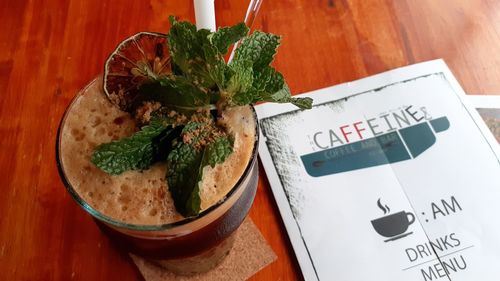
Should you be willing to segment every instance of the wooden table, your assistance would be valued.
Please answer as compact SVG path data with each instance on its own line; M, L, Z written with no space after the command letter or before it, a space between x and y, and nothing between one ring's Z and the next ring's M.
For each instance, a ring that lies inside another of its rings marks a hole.
M183 19L194 19L192 1L160 1L49 0L45 1L5 0L0 3L0 218L0 280L138 280L142 278L128 257L111 248L109 241L97 228L91 218L76 205L64 189L56 170L54 150L57 126L65 108L78 90L103 70L103 64L108 55L121 40L136 32L146 30L164 32L168 31L167 15L174 14ZM286 76L293 93L300 93L360 78L397 67L437 58L444 58L467 92L475 94L500 94L500 2L496 0L267 0L263 4L255 26L265 31L283 35L283 42L274 66ZM250 215L278 256L278 260L254 276L252 280L301 280L300 272L263 170L261 171L258 193ZM243 18L248 0L216 0L218 25L234 24Z

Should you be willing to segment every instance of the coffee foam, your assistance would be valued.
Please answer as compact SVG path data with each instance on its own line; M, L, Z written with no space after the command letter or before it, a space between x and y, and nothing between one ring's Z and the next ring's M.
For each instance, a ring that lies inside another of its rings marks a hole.
M96 83L92 83L86 91L76 99L66 117L61 133L60 155L63 168L69 182L82 199L93 208L107 216L126 223L148 225L155 225L175 222L184 218L176 211L165 180L166 168L165 163L157 163L147 170L141 171L128 171L116 176L109 175L94 166L90 161L93 151L98 144L104 143L130 135L138 129L130 116L112 105L102 92L102 80L98 79ZM211 167L204 167L204 180L201 185L201 205L202 211L224 199L226 195L238 181L250 160L255 140L255 121L250 107L238 107L227 110L223 115L223 120L234 136L234 147L233 152L224 163Z

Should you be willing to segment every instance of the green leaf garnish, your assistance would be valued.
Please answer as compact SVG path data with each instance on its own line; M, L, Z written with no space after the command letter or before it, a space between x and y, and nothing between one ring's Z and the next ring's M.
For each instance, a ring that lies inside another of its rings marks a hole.
M249 29L244 23L239 23L234 26L230 27L225 27L218 29L215 33L211 34L209 38L214 46L218 49L221 54L226 54L230 46L238 41L244 37L248 33Z
M302 109L310 109L312 106L312 98L296 98L292 97L289 89L281 73L277 72L274 68L268 66L259 73L254 77L254 81L252 89L254 92L251 94L257 99L253 102L260 101L265 101L283 103L291 103Z
M160 121L156 121L142 127L140 131L129 137L103 144L97 146L92 155L91 160L94 164L102 170L110 174L117 175L127 170L146 169L152 164L164 157L165 151L162 156L160 147L163 145L169 145L168 140L181 132L177 129L172 128L172 126Z
M240 105L244 105L257 102L265 101L283 103L291 103L302 109L309 109L312 105L312 99L308 98L293 98L287 85L282 75L273 68L269 66L275 55L280 42L280 37L275 35L257 31L243 40L241 45L236 50L234 60L229 66L234 73L227 85L225 92L229 100L228 104Z
M167 35L170 52L171 57L175 65L179 68L183 75L187 77L193 85L208 89L216 85L222 85L224 82L224 74L226 66L222 55L214 44L210 40L211 32L205 29L202 29L197 31L195 25L188 22L178 22L172 16L170 19L172 25L169 34Z
M293 98L282 74L270 66L281 40L279 36L258 31L248 35L249 29L242 23L229 27L221 28L213 33L205 29L197 30L194 24L187 22L180 22L170 16L171 29L167 37L172 72L161 76L151 76L146 83L140 84L139 93L128 106L139 121L147 125L130 137L100 145L95 150L91 160L98 167L109 174L119 174L127 170L148 168L153 162L165 160L167 165L166 179L177 211L186 217L195 216L201 211L200 189L205 167L216 165L225 161L233 150L233 137L229 134L227 129L218 125L217 120L227 107L247 105L264 101L284 103L291 103L302 109L311 108L313 101L309 98ZM234 60L227 64L223 58L233 43L241 42L235 53Z
M280 36L272 34L259 31L255 31L249 36L244 39L243 40L240 46L236 49L234 58L233 63L239 63L242 61L248 61L252 63L254 71L258 72L267 66L271 63L277 51L277 49L280 44Z
M211 143L207 145L204 151L204 155L202 164L204 164L204 166L209 165L213 168L216 164L223 163L232 152L233 150L233 141L227 136L220 136L215 140Z
M237 94L241 94L245 95L252 85L254 79L253 74L254 76L253 66L250 61L239 61L230 65L231 77L228 82L225 89L226 93L234 93L233 96ZM242 104L250 104L253 102L253 98L251 99L243 99L245 100Z
M173 149L168 156L167 161L167 174L166 176L170 193L172 196L177 211L186 217L193 216L199 213L200 209L201 201L199 193L200 167L203 156L203 152L197 150L191 145L179 142Z
M200 194L200 187L203 176L203 171L205 167L209 165L213 167L217 164L222 163L232 152L233 143L227 135L218 135L214 137L211 133L212 128L210 124L194 122L189 124L185 127L179 140L170 153L167 158L167 177L168 187L174 201L177 211L186 217L195 216L200 212L201 201ZM200 143L206 143L202 147ZM182 140L187 138L189 141Z
M134 101L134 105L139 106L148 101L159 102L161 106L170 110L182 113L188 116L200 109L209 107L210 101L210 96L199 88L193 85L186 77L179 76L177 77L163 77L154 82L142 85L137 96Z

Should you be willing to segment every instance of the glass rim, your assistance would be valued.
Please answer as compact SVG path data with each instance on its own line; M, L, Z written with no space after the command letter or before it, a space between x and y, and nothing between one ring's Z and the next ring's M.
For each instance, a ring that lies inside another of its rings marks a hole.
M254 106L250 105L255 122L255 140L250 159L247 164L244 171L236 183L224 197L215 204L206 209L196 216L186 217L184 219L171 223L151 225L127 223L113 218L100 212L88 204L75 190L66 176L62 163L60 152L62 127L68 115L70 109L81 95L88 90L90 86L102 79L102 74L92 80L76 94L66 108L62 116L58 126L55 145L56 155L56 164L60 178L65 188L71 196L77 203L81 207L94 218L118 228L124 228L128 230L141 231L158 231L167 230L186 225L202 218L213 212L221 206L241 188L243 188L243 183L251 173L254 164L257 160L260 135L257 115Z

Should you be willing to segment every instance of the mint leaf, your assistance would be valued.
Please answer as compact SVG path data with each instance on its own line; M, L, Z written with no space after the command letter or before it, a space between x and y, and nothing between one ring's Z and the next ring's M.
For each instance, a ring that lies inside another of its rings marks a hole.
M216 32L212 34L209 38L213 44L218 49L220 53L225 54L227 53L229 47L244 37L248 33L249 29L244 23L239 23L235 25L236 26L219 28Z
M200 75L207 75L208 79L207 80L212 82L216 84L220 88L222 88L225 82L225 74L227 67L222 55L219 51L216 46L212 45L209 40L207 35L200 40L202 43L203 51L206 64L204 70L200 72Z
M312 107L312 98L293 98L289 89L281 73L277 72L274 68L268 66L260 72L255 74L252 87L249 92L244 94L253 98L253 102L265 101L283 103L291 103L302 109L308 109ZM235 99L236 103L239 99Z
M201 108L207 108L210 103L210 96L194 85L185 77L181 76L174 77L163 77L154 82L144 84L139 88L139 93L132 103L132 108L135 109L147 102L159 102L163 108L181 113L187 116L190 116Z
M200 211L201 200L199 194L200 170L200 165L202 161L203 153L195 149L194 146L179 141L167 157L167 176L168 187L173 199L177 211L185 217L196 216Z
M231 95L239 93L245 92L252 86L253 80L253 71L252 64L248 61L240 61L230 65L231 76L224 90ZM251 102L250 100L247 104Z
M311 109L312 107L313 99L309 97L298 98L292 97L289 100L289 102L301 109Z
M189 69L189 61L193 59L200 54L200 48L197 41L196 36L197 31L195 25L188 22L179 22L175 20L175 17L171 16L169 19L172 25L169 33L167 36L170 54L171 57L176 65L180 68L182 72L187 73Z
M233 151L233 140L226 136L221 136L211 143L205 148L204 155L202 163L204 166L209 165L213 167L217 164L224 162L227 158Z
M177 76L172 78L163 78L159 80L161 86L158 91L163 93L163 98L161 101L162 105L171 107L190 108L208 106L210 98L204 91L192 84L192 82L188 79L182 76ZM144 92L153 91L149 89L145 89Z
M175 130L170 126L163 122L157 121L143 127L132 136L116 141L99 145L94 151L91 158L92 163L102 170L110 174L116 175L128 170L137 169L145 169L158 160L160 154L158 144L160 139L167 140L172 137L164 137L171 134L180 134L179 129Z
M184 126L176 126L171 129L166 129L155 138L153 140L153 151L155 163L157 161L165 161L168 155L172 149L174 141L180 136ZM157 121L153 119L152 123Z
M224 90L229 101L228 104L237 105L243 105L263 101L267 101L283 103L291 103L302 109L312 108L312 99L308 98L296 98L292 97L289 89L282 75L273 68L269 66L275 55L280 42L280 37L275 35L256 31L248 37L243 40L241 45L236 50L234 59L229 66L233 72Z
M212 34L209 30L203 29L197 31L195 25L188 22L177 22L174 18L170 18L172 26L167 36L171 57L174 63L174 68L178 72L179 70L195 85L206 89L210 89L216 85L221 86L224 84L224 76L226 65L221 54L209 38Z
M199 122L193 122L186 125L181 136L167 158L167 177L168 187L178 212L187 217L196 215L201 211L200 185L203 178L203 169L209 165L213 167L217 164L222 162L232 153L233 141L226 135L219 135L213 139L212 130L210 124Z
M251 35L247 37L242 41L240 46L236 50L234 59L232 63L239 63L242 61L248 61L252 63L254 72L258 72L268 66L272 61L279 45L280 45L280 36L275 35L258 31L254 31Z

